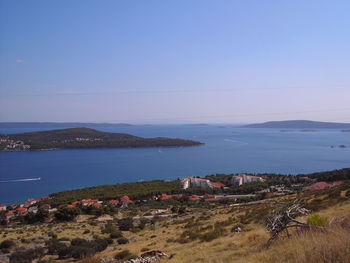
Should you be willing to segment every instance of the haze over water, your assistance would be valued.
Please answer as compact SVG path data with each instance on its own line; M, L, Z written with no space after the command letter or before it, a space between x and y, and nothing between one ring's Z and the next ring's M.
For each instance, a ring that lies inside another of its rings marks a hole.
M168 137L185 138L205 142L204 146L172 148L108 149L87 149L20 152L0 152L0 203L11 203L23 201L31 197L38 197L59 191L97 185L157 179L168 180L185 177L190 175L201 176L216 173L262 173L266 172L290 174L307 173L350 167L350 148L333 148L329 146L345 145L350 146L350 133L337 130L321 130L317 132L302 132L297 129L293 129L289 132L282 132L278 129L255 129L239 128L235 125L138 125L121 127L99 127L104 131L128 133L144 137ZM39 130L29 128L27 129L1 129L0 133L12 133Z

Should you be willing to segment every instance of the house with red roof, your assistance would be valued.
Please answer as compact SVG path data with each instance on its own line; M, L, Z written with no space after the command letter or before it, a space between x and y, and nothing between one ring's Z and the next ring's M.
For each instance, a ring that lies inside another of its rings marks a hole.
M16 209L17 214L20 215L24 215L28 213L28 212L27 208L21 207L20 207Z
M83 200L81 202L83 207L84 206L90 206L94 203L98 202L98 200Z
M190 197L189 195L189 200L192 201L197 201L201 199L201 197L197 195L191 195Z
M9 211L5 213L5 216L6 220L10 220L11 219L15 216L13 211Z
M7 207L8 206L4 204L0 204L0 211L6 211Z
M109 204L113 206L118 206L120 202L119 200L109 200L108 203Z
M220 182L211 182L212 186L215 188L221 188L226 187L226 185Z
M172 197L174 196L170 195L164 193L162 194L161 195L159 199L162 200L168 200L174 198Z
M122 206L120 207L124 208L128 206L129 204L133 203L133 201L129 199L123 199L122 201L121 199Z

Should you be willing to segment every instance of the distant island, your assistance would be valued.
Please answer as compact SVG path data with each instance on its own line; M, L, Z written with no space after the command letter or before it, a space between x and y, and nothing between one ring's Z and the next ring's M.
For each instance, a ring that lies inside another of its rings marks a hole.
M14 128L18 129L25 128L42 128L55 129L75 128L86 127L90 128L107 127L126 127L133 126L132 124L124 123L92 123L86 122L88 123L82 122L0 122L0 128Z
M202 145L203 143L196 141L181 139L157 137L158 138L144 138L122 133L112 133L99 131L88 128L68 128L70 129L65 129L45 131L10 134L0 134L0 151L18 151L33 150L56 149L92 148L130 148L153 147L170 147L191 146Z
M253 124L242 126L242 128L277 128L288 129L292 128L297 129L346 129L350 128L350 123L346 123L324 122L320 122L305 120L288 120L286 121L272 121L263 123Z

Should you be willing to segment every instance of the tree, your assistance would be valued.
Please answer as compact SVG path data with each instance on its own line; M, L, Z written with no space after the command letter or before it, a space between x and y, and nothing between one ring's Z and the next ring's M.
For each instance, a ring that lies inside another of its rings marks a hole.
M59 208L55 215L56 220L61 221L72 221L76 216L80 214L81 210L79 208L73 207L74 208L66 207L62 207L64 208Z
M120 230L127 231L128 231L134 227L132 218L125 218L118 220L118 225Z

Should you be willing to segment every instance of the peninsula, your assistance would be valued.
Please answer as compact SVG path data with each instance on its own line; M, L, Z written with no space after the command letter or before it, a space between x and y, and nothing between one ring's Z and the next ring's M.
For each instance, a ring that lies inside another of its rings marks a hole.
M155 138L144 138L122 133L112 133L99 131L88 128L68 128L70 129L65 129L24 133L10 134L0 134L0 150L5 151L41 150L46 149L63 149L86 148L130 148L153 147L169 147L192 146L202 145L203 143L196 141L188 140L184 139L168 138L159 137Z

